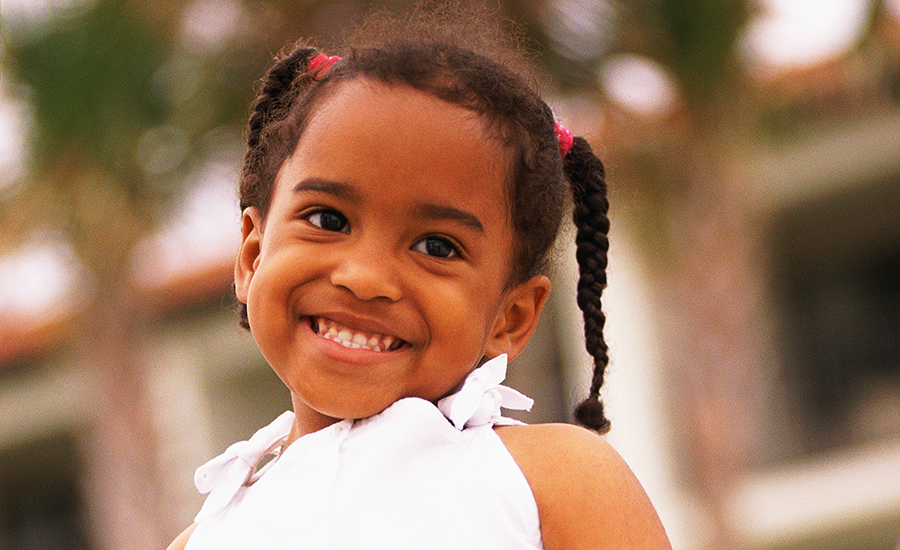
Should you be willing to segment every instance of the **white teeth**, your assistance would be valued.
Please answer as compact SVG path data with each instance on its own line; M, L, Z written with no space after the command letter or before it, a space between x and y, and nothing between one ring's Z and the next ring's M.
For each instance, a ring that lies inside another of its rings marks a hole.
M373 351L390 351L394 345L398 340L391 336L359 332L354 331L346 327L341 326L332 321L321 318L316 318L314 324L317 328L318 335L350 349L365 349Z

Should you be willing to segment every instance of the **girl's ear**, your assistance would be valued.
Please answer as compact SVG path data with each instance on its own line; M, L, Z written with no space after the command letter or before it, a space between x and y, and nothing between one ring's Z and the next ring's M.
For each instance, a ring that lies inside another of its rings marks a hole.
M547 277L540 275L531 278L509 291L499 312L489 340L485 348L485 356L492 358L505 353L511 361L521 352L530 339L536 327L541 310L551 289L551 283Z
M242 238L235 265L234 279L236 296L240 302L246 304L251 280L258 266L260 257L261 217L257 207L247 207L242 214Z

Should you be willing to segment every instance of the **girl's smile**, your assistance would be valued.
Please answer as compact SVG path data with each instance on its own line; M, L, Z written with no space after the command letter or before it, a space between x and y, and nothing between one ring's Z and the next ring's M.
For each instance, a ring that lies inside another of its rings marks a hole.
M337 343L346 348L357 349L379 352L394 351L404 344L403 340L387 335L355 330L337 323L329 319L321 318L310 318L311 328L320 337Z
M541 277L512 289L507 288L513 248L506 189L509 154L476 113L407 87L358 79L339 84L317 107L292 154L279 171L267 213L251 208L244 212L242 245L236 268L237 297L247 304L251 330L264 356L293 393L298 436L344 418L364 418L378 413L400 398L419 397L435 402L455 388L482 358L507 353L513 358L527 341L550 285Z
M332 318L320 316L306 317L301 324L301 330L308 326L309 346L328 358L329 364L323 366L337 371L347 366L349 374L365 367L371 371L397 359L397 355L403 353L410 345L399 337L386 333L387 329L381 329L379 322L369 322L337 313L330 313L331 317L342 319L341 323ZM366 327L365 331L357 327Z

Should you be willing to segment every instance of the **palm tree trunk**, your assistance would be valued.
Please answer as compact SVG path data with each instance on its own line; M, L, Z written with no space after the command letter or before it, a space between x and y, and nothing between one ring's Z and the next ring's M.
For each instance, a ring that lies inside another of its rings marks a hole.
M157 454L158 437L149 410L146 369L142 362L142 341L150 316L131 281L129 266L132 250L143 230L138 208L124 185L113 185L102 175L71 166L66 172L75 180L68 212L79 253L92 273L91 300L77 318L74 343L76 362L86 375L92 400L88 407L88 432L84 451L87 468L86 486L92 508L94 535L98 548L106 550L157 550L164 547Z

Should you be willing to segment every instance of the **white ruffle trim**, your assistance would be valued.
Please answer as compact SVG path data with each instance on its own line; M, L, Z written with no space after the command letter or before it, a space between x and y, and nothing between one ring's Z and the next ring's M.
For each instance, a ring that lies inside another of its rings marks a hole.
M505 379L507 367L507 356L503 354L486 362L468 375L460 391L438 401L437 405L439 409L457 429L461 430L467 427L473 427L487 424L500 425L519 424L519 422L502 417L500 407L517 410L530 410L534 401L514 389L499 385Z
M266 454L276 452L287 438L293 425L294 415L292 411L286 411L270 424L259 430L248 440L235 443L228 447L225 452L205 464L196 470L194 478L195 485L200 493L210 493L194 520L198 523L226 508L241 487L249 481L259 463Z
M249 440L235 443L219 456L211 460L196 470L194 481L200 493L210 493L194 521L199 523L225 509L242 487L252 481L257 466L264 456L271 453L277 454L290 433L294 420L294 413L288 410L270 424L256 432ZM520 424L520 422L501 416L501 408L520 410L530 410L533 400L513 389L500 385L505 378L507 367L507 356L504 354L486 362L468 375L459 391L438 401L437 406L441 413L459 430L466 428L486 425L503 425Z

